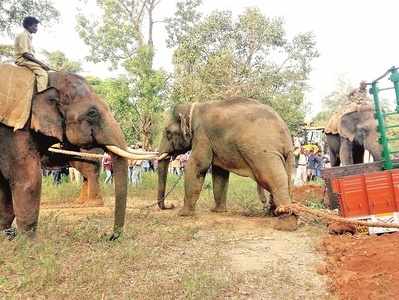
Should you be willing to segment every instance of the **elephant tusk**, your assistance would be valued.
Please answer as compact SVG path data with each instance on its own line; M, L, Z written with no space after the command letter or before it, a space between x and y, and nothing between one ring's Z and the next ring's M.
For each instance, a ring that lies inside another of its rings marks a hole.
M128 159L137 160L147 160L156 159L158 155L148 154L144 152L139 155L137 154L133 154L116 146L108 145L106 145L106 148L113 153L117 155Z
M133 149L129 147L127 147L127 151L132 154L143 155L143 154L154 155L159 155L159 152L155 152L140 150Z
M156 159L158 160L162 160L169 156L169 154L167 153L163 153Z
M66 150L61 149L57 148L53 148L54 146L48 149L49 152L57 153L74 156L78 156L88 158L102 159L103 157L103 155L101 154L97 154L85 152L81 152Z

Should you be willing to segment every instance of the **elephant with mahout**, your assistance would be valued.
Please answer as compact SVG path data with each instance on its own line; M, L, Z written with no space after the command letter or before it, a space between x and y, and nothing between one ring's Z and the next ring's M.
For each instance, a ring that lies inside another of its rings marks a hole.
M187 104L178 104L172 110L164 128L159 148L160 158L158 169L158 204L161 209L173 208L165 205L165 191L170 158L191 150L190 157L185 167L184 180L184 205L179 212L179 216L190 216L194 214L195 206L200 194L207 171L211 166L215 205L212 212L225 212L229 177L230 172L255 180L259 186L271 193L271 200L276 208L273 212L280 217L276 225L277 229L295 230L297 226L297 217L283 212L278 208L291 203L291 178L294 166L293 145L290 133L286 124L272 108L255 100L241 97L234 97L221 101L215 101Z
M107 104L96 95L84 78L74 74L59 72L49 72L49 88L39 93L34 94L32 101L31 116L24 128L15 131L10 127L0 123L0 230L10 229L15 217L18 231L33 236L38 223L42 179L41 174L41 158L47 153L50 146L56 143L60 143L69 149L78 151L82 149L101 148L111 154L113 163L115 184L115 203L114 232L111 238L118 238L124 227L127 195L127 159L152 159L154 155L143 154L139 155L130 152L119 125L114 118Z
M67 155L57 153L47 152L47 154L42 157L41 163L43 168L62 167L72 167L78 170L82 176L83 180L79 196L79 197L75 203L84 206L103 206L104 202L101 194L101 190L99 181L101 166L101 160L94 158L86 158ZM90 150L85 150L83 151L97 154L102 154L105 152L100 148L94 148Z
M374 112L371 103L363 103L354 108L338 116L336 114L331 118L336 118L334 128L330 128L326 127L326 140L329 150L331 166L349 165L363 163L365 150L369 151L375 161L381 160L381 150L378 141L377 123L374 117Z

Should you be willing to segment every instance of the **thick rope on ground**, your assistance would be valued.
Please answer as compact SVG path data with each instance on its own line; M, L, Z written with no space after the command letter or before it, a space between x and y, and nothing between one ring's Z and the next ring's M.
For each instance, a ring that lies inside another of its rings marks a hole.
M392 228L399 228L399 224L395 224L383 222L373 222L354 220L349 219L338 216L328 213L323 212L319 210L309 208L304 206L297 203L281 206L275 211L278 213L286 213L300 215L301 213L305 213L310 214L316 216L321 219L342 223L355 225L371 227Z

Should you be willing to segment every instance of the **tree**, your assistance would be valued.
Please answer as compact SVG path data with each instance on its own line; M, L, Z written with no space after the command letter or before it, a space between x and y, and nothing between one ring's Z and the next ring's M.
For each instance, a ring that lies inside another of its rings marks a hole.
M10 45L0 45L0 62L2 63L9 62L13 62L14 60L14 47Z
M43 51L44 56L45 55L46 59L50 66L56 70L61 71L66 71L74 73L77 73L83 70L80 62L75 61L68 59L62 51L52 51L54 52Z
M171 98L179 102L206 101L212 99L222 99L232 95L252 97L270 105L280 113L292 130L296 130L303 121L304 115L304 94L306 90L308 77L311 70L311 62L318 55L313 34L309 32L296 35L291 41L285 35L283 19L279 18L269 18L265 16L256 8L247 9L239 17L238 21L234 21L231 11L216 11L194 22L185 21L184 30L176 30L177 20L181 19L181 15L199 16L192 11L199 1L185 1L191 5L179 7L168 28L169 32L168 45L177 45L174 54L175 75Z
M89 47L91 52L88 60L95 62L108 61L113 68L122 67L127 71L132 100L128 103L138 116L137 122L131 125L139 128L144 147L149 148L153 136L157 118L157 113L162 110L162 102L165 92L167 74L161 70L154 70L153 65L154 50L153 39L154 26L158 21L153 19L153 14L161 0L96 0L102 11L102 17L100 21L90 21L86 15L79 15L77 29L81 37ZM147 21L148 34L144 33L145 21Z
M21 26L23 18L27 16L34 16L38 18L42 23L46 23L56 21L59 17L59 13L51 1L47 0L9 0L5 1L0 1L0 28L2 28L2 31L10 36L15 36L15 29L17 26Z

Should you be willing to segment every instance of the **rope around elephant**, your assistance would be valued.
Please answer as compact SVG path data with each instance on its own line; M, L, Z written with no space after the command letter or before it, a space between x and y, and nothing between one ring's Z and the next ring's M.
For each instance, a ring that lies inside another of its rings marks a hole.
M302 213L309 214L318 217L318 219L336 222L346 224L357 225L358 226L374 227L393 228L399 228L399 224L395 224L383 222L372 222L353 220L337 216L330 213L323 212L319 210L314 209L301 205L297 203L292 203L292 204L281 206L275 210L277 213L281 214L285 213L299 215Z

